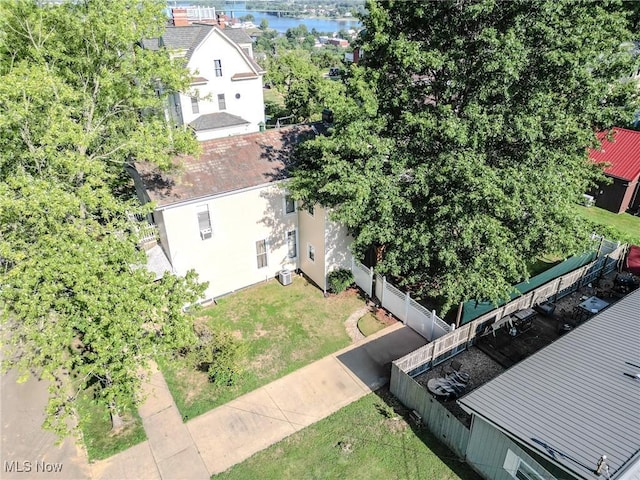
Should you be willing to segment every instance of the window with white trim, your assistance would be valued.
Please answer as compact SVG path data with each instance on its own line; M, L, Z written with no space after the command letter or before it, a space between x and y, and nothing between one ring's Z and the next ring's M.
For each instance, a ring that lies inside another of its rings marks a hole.
M297 258L297 232L294 228L294 230L288 231L287 234L288 258Z
M193 114L198 114L199 112L198 98L196 97L191 97L191 101L192 111Z
M222 75L222 73L221 60L217 59L219 60L214 60L214 64L215 74L216 77L221 77Z
M198 223L200 234L202 240L208 239L212 237L212 231L210 215L208 205L204 204L205 205L198 205L196 208Z
M503 467L515 480L544 480L544 477L530 466L516 454L508 448Z
M308 255L308 259L313 262L315 262L315 249L313 245L309 244L308 243L308 247L307 251Z
M226 110L226 104L225 95L223 94L218 94L217 96L218 102L218 106L219 110Z
M268 266L267 251L267 244L266 240L260 240L256 241L256 245L257 267L260 269Z
M288 214L295 213L296 209L295 201L292 196L288 195L285 195L285 200L284 198L285 206L285 214Z

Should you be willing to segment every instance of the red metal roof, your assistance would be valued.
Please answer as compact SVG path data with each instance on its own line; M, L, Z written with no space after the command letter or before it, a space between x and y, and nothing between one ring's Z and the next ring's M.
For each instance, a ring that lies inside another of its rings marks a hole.
M640 175L640 132L616 127L612 129L610 136L608 131L598 133L597 136L601 143L601 150L590 149L589 153L589 157L594 161L598 163L607 163L611 164L605 170L605 174L627 181L636 181Z

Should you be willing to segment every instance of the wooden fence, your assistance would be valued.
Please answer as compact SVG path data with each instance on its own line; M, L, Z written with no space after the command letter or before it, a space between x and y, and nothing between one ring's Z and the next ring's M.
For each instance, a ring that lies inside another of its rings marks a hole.
M483 315L461 327L441 336L430 343L393 362L400 370L412 376L418 375L464 350L475 342L477 337L488 331L489 326L506 316L525 308L530 308L548 299L554 301L586 285L602 275L610 273L615 270L618 260L622 258L627 245L617 245L614 250L590 263L551 281Z
M425 387L417 383L411 376L399 369L397 365L392 364L391 391L404 405L418 413L423 423L437 438L451 449L458 456L464 459L471 431L459 420L426 391Z
M586 265L553 280L472 321L467 324L444 335L392 363L390 390L404 405L421 415L422 422L436 436L461 458L465 457L471 431L432 396L425 387L415 381L414 377L429 370L438 364L455 355L475 342L476 338L483 334L491 324L505 316L524 308L528 308L547 299L557 299L585 285L599 276L613 271L618 261L623 255L626 246L616 245L614 249L609 246L606 255L599 251L600 258Z

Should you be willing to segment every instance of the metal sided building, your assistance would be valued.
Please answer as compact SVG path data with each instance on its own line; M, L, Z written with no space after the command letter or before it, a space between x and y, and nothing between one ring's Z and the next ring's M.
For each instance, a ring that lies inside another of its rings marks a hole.
M578 479L583 480L640 480L640 366L640 290L636 290L592 319L461 399L457 401L473 418L466 456L467 462L486 478L500 480Z

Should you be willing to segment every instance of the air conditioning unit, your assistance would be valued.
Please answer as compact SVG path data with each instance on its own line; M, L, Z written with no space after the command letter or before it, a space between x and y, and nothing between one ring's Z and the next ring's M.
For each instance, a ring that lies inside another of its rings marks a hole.
M212 230L211 228L208 228L200 230L200 233L202 240L211 238L212 236Z
M278 277L281 284L285 286L291 284L292 282L292 272L289 270L285 269L278 271Z
M595 203L595 197L587 194L583 194L583 205L587 207L590 207L594 205Z

